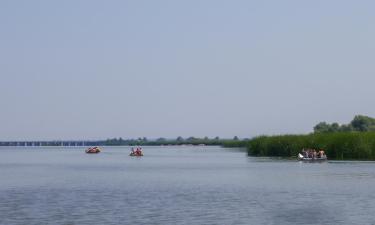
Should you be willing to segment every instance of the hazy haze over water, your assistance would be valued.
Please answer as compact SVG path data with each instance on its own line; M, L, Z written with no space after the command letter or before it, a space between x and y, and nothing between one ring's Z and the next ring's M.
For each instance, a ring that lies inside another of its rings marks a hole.
M0 140L39 139L91 139L111 137L161 137L193 136L248 137L260 134L291 133L310 132L313 126L320 121L347 123L356 114L375 116L374 95L375 22L374 1L212 1L5 1L0 1L0 100L1 104L0 123Z

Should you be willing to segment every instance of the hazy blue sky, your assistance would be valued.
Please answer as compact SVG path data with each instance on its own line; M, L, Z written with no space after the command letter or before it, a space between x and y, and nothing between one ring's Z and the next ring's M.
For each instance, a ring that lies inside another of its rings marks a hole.
M316 0L310 1L290 0L228 1L209 0L131 1L37 1L1 0L0 5L0 140L98 139L113 137L162 137L192 136L249 137L260 134L303 133L310 132L315 124L321 121L347 123L357 114L375 116L374 98L375 94L375 1Z

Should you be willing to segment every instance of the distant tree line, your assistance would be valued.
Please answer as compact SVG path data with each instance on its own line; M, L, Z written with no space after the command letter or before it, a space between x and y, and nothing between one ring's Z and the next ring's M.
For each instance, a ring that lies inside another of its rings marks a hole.
M215 138L204 137L202 138L192 137L184 138L180 136L175 139L170 139L161 137L156 139L151 140L145 137L141 137L134 139L110 138L105 140L89 141L0 141L0 146L39 146L72 146L118 146L152 146L175 145L213 145L231 147L239 147L243 144L245 139L241 140L236 136L232 139L215 137Z
M334 123L330 124L325 122L321 122L314 126L314 133L321 133L340 132L344 132L357 131L362 132L371 131L375 131L375 119L370 117L361 115L356 115L353 120L348 124L339 125L338 123Z
M242 143L243 141L236 136L232 139L222 139L218 137L213 138L205 137L201 138L193 137L184 138L179 136L175 139L169 139L161 137L154 140L150 140L145 137L134 139L130 139L116 138L108 139L102 143L103 145L112 146L120 146L124 145L133 146L139 145L148 146L173 145L228 145L226 146L232 145L236 145L233 143Z

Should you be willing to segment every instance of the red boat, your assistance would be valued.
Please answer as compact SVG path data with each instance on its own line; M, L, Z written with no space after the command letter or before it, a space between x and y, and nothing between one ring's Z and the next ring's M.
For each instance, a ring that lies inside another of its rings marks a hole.
M87 153L99 153L100 151L101 150L97 147L91 147L87 149L84 151Z
M130 154L128 155L133 156L143 156L143 152L141 147L137 147L136 149L132 148Z

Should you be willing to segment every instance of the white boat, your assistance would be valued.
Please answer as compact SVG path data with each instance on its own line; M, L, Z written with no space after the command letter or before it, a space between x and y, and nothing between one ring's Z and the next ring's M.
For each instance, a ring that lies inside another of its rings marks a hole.
M298 160L305 161L322 161L327 160L327 156L325 155L320 157L312 158L303 156L300 152L298 155Z

